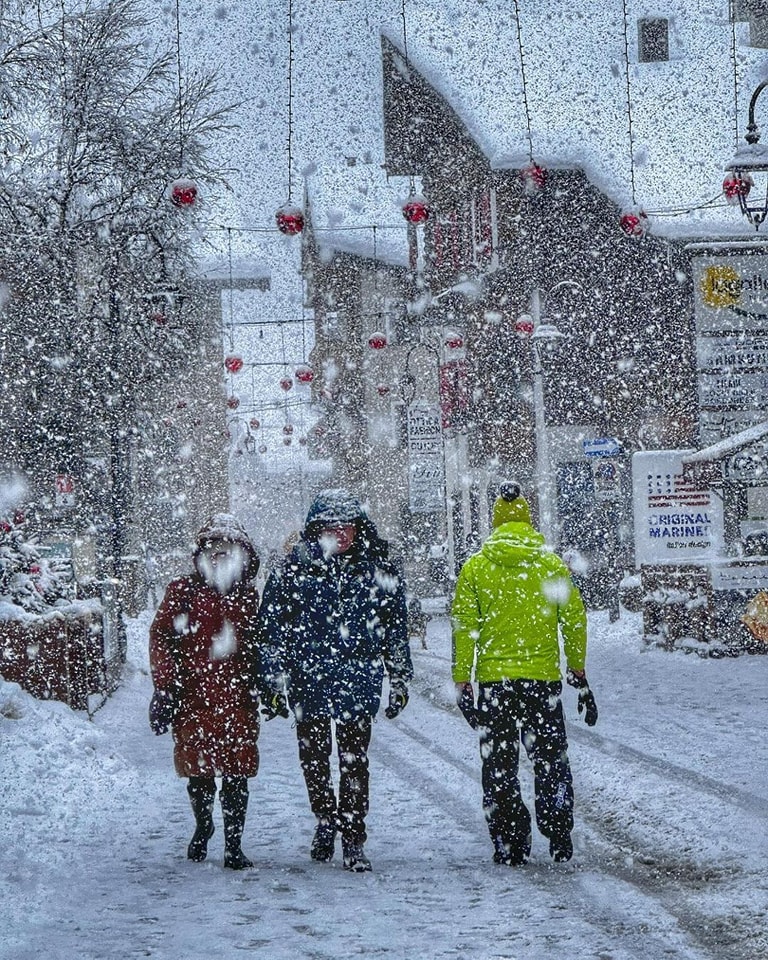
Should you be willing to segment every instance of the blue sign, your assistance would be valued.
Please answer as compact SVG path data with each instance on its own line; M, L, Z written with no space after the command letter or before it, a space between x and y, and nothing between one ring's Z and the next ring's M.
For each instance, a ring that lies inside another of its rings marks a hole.
M617 438L610 437L583 440L583 452L586 457L612 457L621 454L621 445Z

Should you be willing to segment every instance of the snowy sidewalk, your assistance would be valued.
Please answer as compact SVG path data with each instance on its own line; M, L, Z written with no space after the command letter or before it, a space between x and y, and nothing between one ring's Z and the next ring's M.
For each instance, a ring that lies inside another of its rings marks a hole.
M146 617L133 623L126 682L91 722L57 704L35 702L10 684L0 683L2 780L0 878L0 959L90 960L146 956L179 960L240 957L331 960L364 956L417 960L548 960L555 955L575 960L755 960L766 955L766 749L767 657L719 661L643 648L636 618L612 625L600 614L592 616L589 672L602 714L597 728L589 730L576 717L574 691L565 693L577 798L574 862L551 865L544 840L535 833L531 864L518 870L494 866L480 806L479 765L475 737L451 705L448 624L432 621L427 650L413 648L417 677L409 709L393 723L380 717L374 728L369 852L375 868L371 875L349 875L339 863L314 864L307 855L313 826L297 761L295 735L288 722L276 720L262 727L262 770L252 785L244 848L257 866L238 874L223 870L219 806L208 862L193 865L184 858L193 823L183 783L172 771L170 737L154 738L145 720L151 686L146 670ZM526 795L530 799L530 770L523 764Z

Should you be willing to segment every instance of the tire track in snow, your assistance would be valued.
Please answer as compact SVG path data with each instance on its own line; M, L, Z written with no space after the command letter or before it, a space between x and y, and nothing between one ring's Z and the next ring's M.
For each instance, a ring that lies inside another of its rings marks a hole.
M607 836L602 817L583 803L580 807L580 819L588 824L601 848L601 854L589 871L590 881L599 879L601 875L636 890L642 896L653 901L661 912L675 921L690 943L697 945L711 960L754 960L765 947L755 942L752 929L745 933L753 943L739 943L735 917L729 925L697 909L690 903L690 896L697 896L695 885L690 895L681 889L678 862L666 866L657 860L650 866L637 859L627 866L627 851L633 844L624 837L617 841L615 828ZM427 798L464 829L473 829L471 807L477 802L456 798L446 787L413 759L413 751L406 746L403 752L382 743L379 738L372 750L393 774ZM416 744L429 754L477 783L480 779L480 767L464 761L402 719L394 728L402 737ZM671 956L669 941L656 938L648 927L636 935L625 929L621 934L622 942L637 935L638 956ZM616 936L616 918L591 896L585 915L608 936ZM553 875L566 874L547 865L548 874L541 873L541 868L523 869L517 876L552 894ZM632 761L644 763L642 751L632 750ZM713 877L700 870L699 882L706 884ZM605 749L613 759L622 760L621 752ZM430 700L429 706L440 706L447 714L454 711ZM727 792L723 787L717 799L729 800ZM694 773L672 764L682 774ZM574 868L578 875L585 870L579 865ZM595 885L591 882L586 887L591 892ZM696 775L691 782L697 790ZM592 738L584 734L584 741Z

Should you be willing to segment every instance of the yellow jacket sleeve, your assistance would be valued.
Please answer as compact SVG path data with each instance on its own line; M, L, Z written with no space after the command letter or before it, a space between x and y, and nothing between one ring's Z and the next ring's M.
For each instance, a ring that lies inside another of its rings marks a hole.
M580 671L585 669L585 665L587 641L587 620L586 611L578 588L570 580L570 593L567 603L560 607L558 611L558 617L566 660L569 668Z
M475 660L476 644L480 630L480 612L478 596L472 572L472 558L463 565L458 577L451 610L452 622L452 674L454 682L466 682L471 680Z

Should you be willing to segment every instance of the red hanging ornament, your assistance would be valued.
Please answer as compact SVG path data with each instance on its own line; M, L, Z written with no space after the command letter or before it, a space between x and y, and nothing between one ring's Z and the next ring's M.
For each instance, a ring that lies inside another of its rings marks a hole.
M260 420L254 417L250 419L249 424L252 429L255 430L259 429L260 425Z
M520 175L523 185L524 193L529 196L535 195L541 192L545 188L547 177L547 170L533 162L520 169Z
M233 395L228 397L227 402L227 407L233 410L239 408L240 401L238 397Z
M307 439L305 436L301 436L298 441L301 446L306 446L307 444Z
M388 342L386 336L383 332L377 331L368 338L368 345L371 349L380 350L386 347Z
M389 393L391 389L388 384L380 383L377 387L377 393L381 396L385 396Z
M302 384L309 384L313 381L314 375L313 370L309 367L305 365L300 365L295 372L295 377L298 382Z
M292 442L292 438L289 436L285 436L283 439L283 444L287 446L290 446Z
M646 213L640 209L629 211L624 211L620 218L620 228L628 237L635 238L641 238L646 235L648 227L648 218Z
M168 321L168 317L164 312L160 311L155 311L150 315L150 319L158 326L165 326Z
M430 209L424 197L413 193L405 202L402 207L402 211L403 215L408 222L415 225L423 224L430 217Z
M178 207L183 208L191 207L197 201L198 189L195 181L185 178L179 178L172 183L170 189L170 197L173 204Z
M237 355L230 355L225 358L225 367L228 372L232 374L237 374L242 370L244 363L242 358Z
M518 317L514 324L514 331L517 336L521 337L528 337L532 335L534 330L534 325L533 318L526 314Z
M292 424L288 423L283 426L283 433L288 436L292 435L294 431L294 428Z
M738 173L729 172L724 179L722 185L724 196L729 205L738 205L740 198L746 198L755 182L752 177L748 172Z
M444 341L445 346L450 349L458 349L462 347L464 343L463 338L459 332L451 331L446 334Z
M304 227L304 215L302 209L296 206L287 204L278 209L275 214L278 230L284 234L289 236L293 236L301 233Z
M291 378L285 375L279 382L280 388L287 392L293 387L293 382Z

